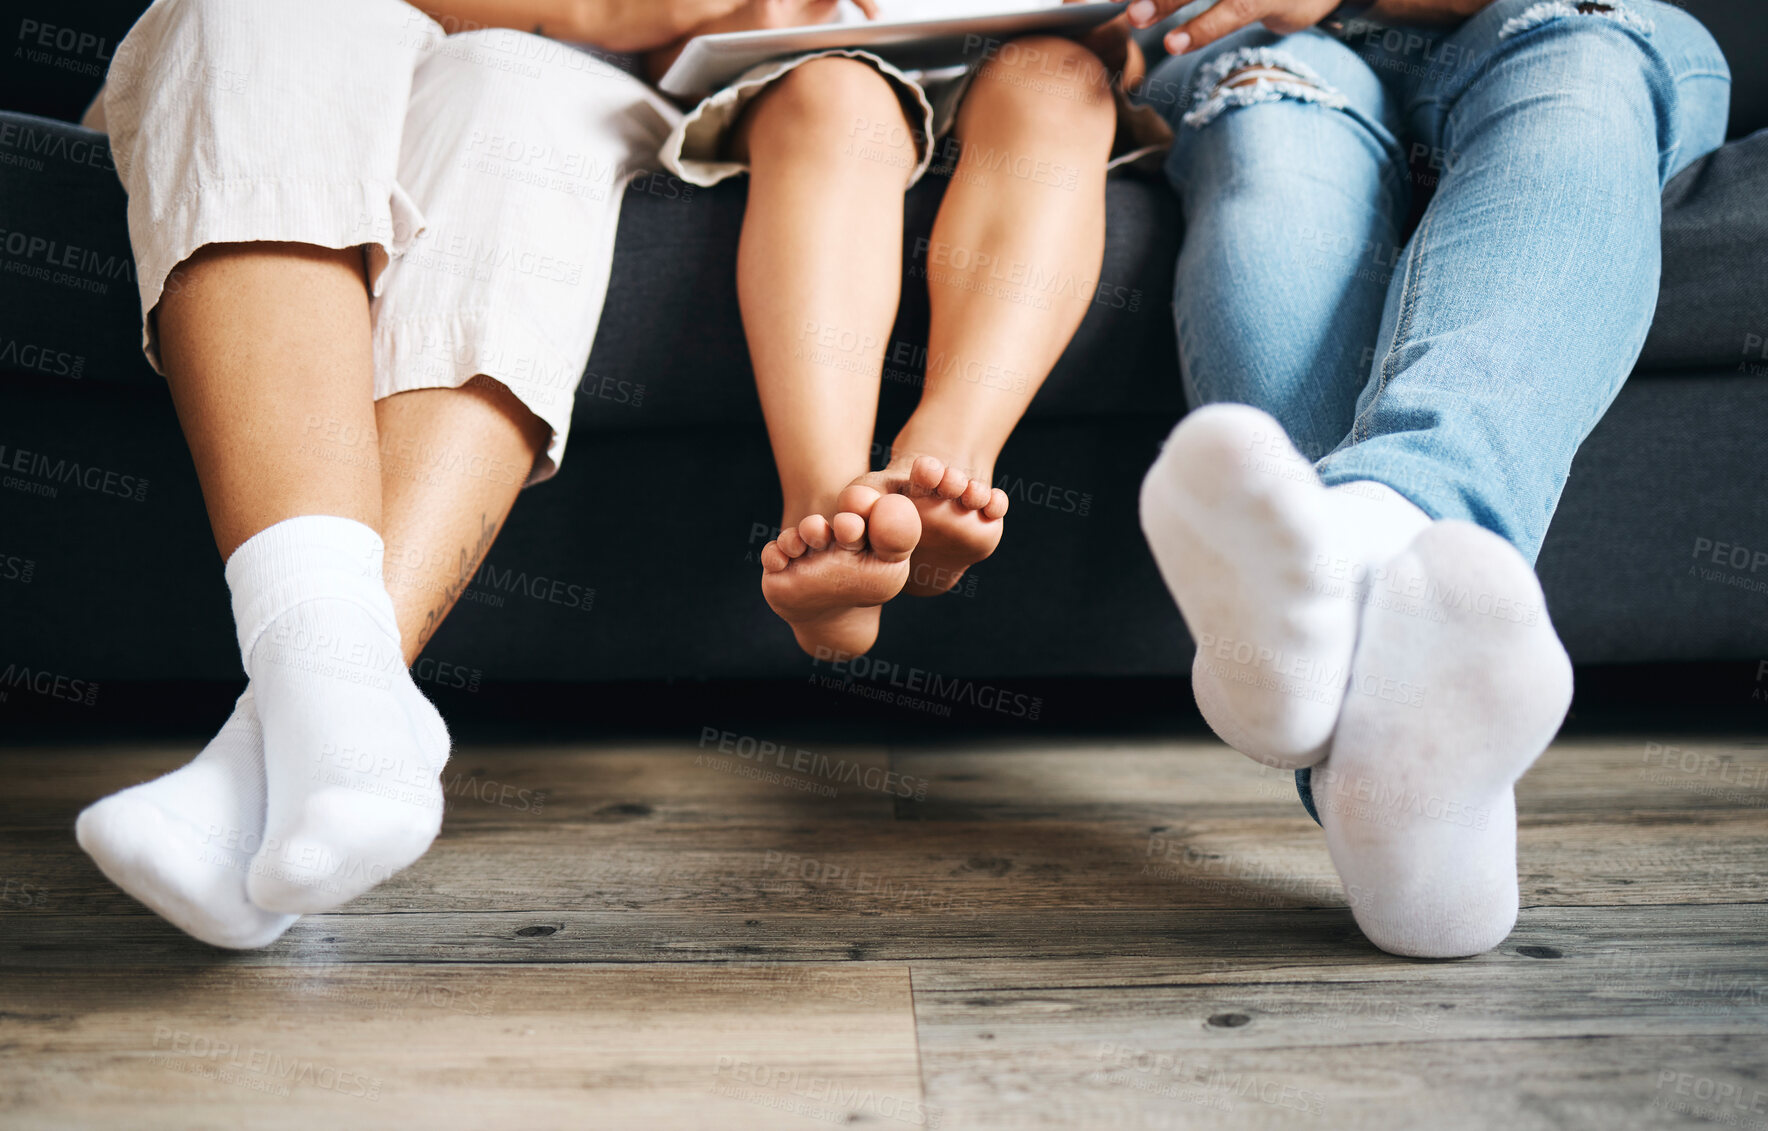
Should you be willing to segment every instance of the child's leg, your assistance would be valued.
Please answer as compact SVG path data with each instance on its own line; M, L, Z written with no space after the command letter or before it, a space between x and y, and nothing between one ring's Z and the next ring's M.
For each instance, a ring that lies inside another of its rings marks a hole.
M1007 495L991 487L994 463L1011 432L1080 324L1095 291L1105 235L1105 170L1114 138L1114 100L1103 66L1088 49L1064 38L1034 37L1015 41L983 68L966 97L954 132L963 149L929 241L914 257L926 274L932 314L925 381L920 404L895 441L890 466L880 478L899 491L907 487L921 515L923 529L907 590L920 596L946 592L967 567L991 554L1001 537Z
M855 497L837 514L841 489L868 469L884 351L900 294L903 192L917 159L910 127L890 81L862 61L832 57L805 63L779 80L745 112L734 139L736 154L751 166L751 182L738 259L738 292L757 385L783 490L782 535L763 550L763 594L807 651L864 652L877 637L878 606L901 591L920 527L914 508L903 498Z

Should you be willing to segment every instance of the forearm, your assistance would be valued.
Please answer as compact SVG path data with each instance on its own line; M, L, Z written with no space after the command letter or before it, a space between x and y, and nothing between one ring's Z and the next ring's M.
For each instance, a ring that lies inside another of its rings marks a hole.
M680 39L689 29L733 11L743 0L414 0L416 5L437 20L451 33L479 28L513 28L624 52L648 51Z
M414 5L438 22L449 34L487 28L510 28L570 39L579 24L583 3L579 0L413 0Z

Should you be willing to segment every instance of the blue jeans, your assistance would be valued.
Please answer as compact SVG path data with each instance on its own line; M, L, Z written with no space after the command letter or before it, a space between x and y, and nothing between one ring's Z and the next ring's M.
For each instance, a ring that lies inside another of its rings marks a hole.
M1444 32L1353 24L1334 35L1315 29L1282 38L1254 26L1191 55L1169 59L1149 79L1143 100L1165 111L1176 135L1166 170L1188 224L1177 268L1175 318L1189 402L1247 402L1272 413L1329 485L1367 479L1388 485L1433 517L1469 520L1504 537L1534 561L1579 447L1615 397L1638 356L1655 310L1660 268L1660 190L1677 171L1723 143L1729 107L1730 71L1716 43L1694 17L1658 0L1497 0L1458 28ZM1317 821L1309 768L1295 773L1303 804ZM1406 233L1418 191L1433 193L1413 231Z
M1365 479L1387 484L1433 517L1469 520L1501 535L1534 560L1578 448L1615 397L1638 356L1654 313L1660 270L1660 193L1668 178L1724 141L1730 74L1718 46L1694 17L1657 0L1498 0L1454 30L1427 30L1354 24L1334 35L1317 28L1283 37L1253 26L1194 54L1169 59L1151 75L1142 99L1166 113L1177 137L1165 168L1188 223L1177 271L1175 312L1184 378L1190 403L1242 402L1271 412L1329 485ZM1435 190L1411 234L1414 195Z

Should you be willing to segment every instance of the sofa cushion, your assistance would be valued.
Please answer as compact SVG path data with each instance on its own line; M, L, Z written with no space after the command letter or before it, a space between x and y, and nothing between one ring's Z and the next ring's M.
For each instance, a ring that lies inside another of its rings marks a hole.
M1641 368L1741 367L1745 372L1768 374L1768 258L1768 128L1697 160L1670 182L1664 194L1664 264L1656 316L1640 361Z
M708 191L656 176L635 182L624 207L612 285L578 404L579 430L643 428L759 419L734 287L736 235L747 195L741 180ZM139 353L138 300L128 248L124 198L103 136L66 123L0 111L0 198L8 202L0 230L0 374L14 372L102 382L160 383ZM1759 206L1768 177L1767 131L1727 146L1681 173L1666 192L1664 287L1642 365L1667 368L1734 367L1768 332L1768 278L1759 268L1768 255L1768 211ZM1107 250L1090 313L1031 410L1034 418L1177 412L1183 405L1168 309L1180 224L1178 206L1160 181L1129 175L1114 178L1109 189ZM930 176L906 199L903 304L891 341L883 401L886 426L913 406L926 338L925 243L945 182Z

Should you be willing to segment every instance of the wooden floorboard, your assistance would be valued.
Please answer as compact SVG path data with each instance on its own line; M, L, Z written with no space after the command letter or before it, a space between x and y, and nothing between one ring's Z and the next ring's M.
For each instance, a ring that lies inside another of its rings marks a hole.
M1212 742L1054 740L887 747L784 742L771 759L695 728L683 742L461 749L445 775L450 807L443 837L417 866L335 914L307 917L271 949L231 955L192 942L113 889L72 843L72 818L89 800L179 765L192 752L178 745L0 750L0 1127L718 1127L934 1126L947 1128L1768 1127L1768 741L1654 734L1559 742L1519 786L1522 919L1497 951L1462 962L1413 962L1378 952L1357 932L1316 827L1296 803L1290 775L1263 770Z

